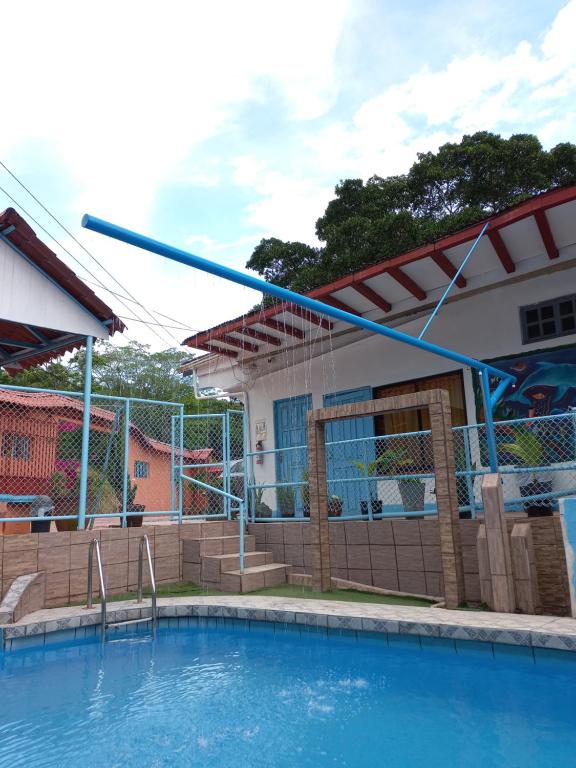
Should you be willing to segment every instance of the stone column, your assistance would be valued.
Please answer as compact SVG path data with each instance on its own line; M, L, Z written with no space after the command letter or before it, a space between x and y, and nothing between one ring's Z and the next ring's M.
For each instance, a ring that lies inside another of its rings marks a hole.
M325 444L325 433L324 422L313 419L313 413L308 414L308 454L310 509L310 523L312 551L312 590L322 592L331 590L330 541L328 513Z
M479 531L478 544L481 588L483 582L489 581L490 589L484 588L482 597L494 611L507 613L514 612L516 607L512 566L509 541L505 516L501 476L497 473L484 475L482 486L482 494L484 510L484 524ZM491 602L486 599L490 596Z
M528 614L535 614L540 612L541 608L532 537L531 525L527 522L514 523L510 539L510 546L517 608L520 612Z
M465 601L464 579L455 470L451 421L450 404L447 392L442 391L440 401L429 403L429 409L431 424L431 435L435 474L436 492L442 563L445 586L445 600L447 608L456 608Z

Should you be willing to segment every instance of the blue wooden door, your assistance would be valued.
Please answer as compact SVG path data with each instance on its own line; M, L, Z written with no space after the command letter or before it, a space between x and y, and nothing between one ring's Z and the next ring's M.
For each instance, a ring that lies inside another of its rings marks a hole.
M274 417L275 445L276 449L283 449L296 448L296 450L280 450L276 455L276 482L300 482L307 469L307 413L312 407L312 396L309 394L301 396L274 401ZM299 487L293 485L295 512L298 517L303 515L302 499Z
M365 475L354 465L355 460L367 465L375 459L375 441L360 440L359 442L345 443L341 445L326 445L328 494L341 497L343 504L343 515L360 513L361 501L370 499L370 482L338 483L329 482L337 478L361 478ZM326 425L326 443L374 437L374 417L363 417L354 419L343 419ZM371 400L373 396L371 386L324 395L324 407L347 404Z

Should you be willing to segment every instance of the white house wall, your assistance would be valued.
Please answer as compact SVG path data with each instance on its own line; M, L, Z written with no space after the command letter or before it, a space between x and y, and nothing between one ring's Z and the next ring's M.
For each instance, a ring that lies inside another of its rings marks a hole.
M290 365L290 354L281 354L286 368L266 374L266 360L258 361L260 372L253 381L229 360L218 362L218 370L209 373L205 368L201 373L202 386L214 386L237 391L243 378L248 382L250 442L255 446L255 422L265 422L267 434L263 444L265 449L274 448L274 400L311 393L314 408L323 407L323 394L368 386L375 387L463 369L468 423L477 421L471 371L442 358L375 335L295 365ZM434 321L425 337L429 341L482 360L507 356L576 343L576 334L532 344L522 345L519 307L559 297L576 291L576 266L571 268L494 289L445 306ZM263 465L255 466L257 482L272 482L274 475L274 458L266 455ZM424 325L424 318L396 327L416 337Z
M92 336L104 338L108 335L104 326L95 319L91 314L4 241L0 240L0 318L9 321L86 336Z

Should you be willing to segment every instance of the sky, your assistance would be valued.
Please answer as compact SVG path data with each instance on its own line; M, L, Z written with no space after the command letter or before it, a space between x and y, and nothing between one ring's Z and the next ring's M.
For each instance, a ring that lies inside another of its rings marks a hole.
M576 0L403 0L182 0L82 3L75 0L21 0L10 7L9 34L3 34L0 61L4 81L0 127L0 159L120 283L120 288L0 166L0 211L17 201L20 211L44 241L83 278L97 281L124 297L128 290L143 306L125 301L101 288L90 285L120 316L150 319L141 306L177 320L178 330L127 320L127 337L160 349L177 345L185 336L246 312L260 298L255 292L80 229L81 216L87 212L242 271L255 246L264 236L315 243L315 224L341 179L405 173L420 153L481 129L503 134L535 132L547 148L561 141L576 141ZM157 322L176 326L176 322L154 314ZM58 246L39 225L60 242Z

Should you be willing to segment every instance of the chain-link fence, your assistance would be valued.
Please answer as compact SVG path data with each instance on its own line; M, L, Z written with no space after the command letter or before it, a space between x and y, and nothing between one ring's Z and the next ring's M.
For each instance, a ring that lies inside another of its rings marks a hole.
M178 492L182 500L182 509L185 516L200 516L206 518L235 518L239 512L239 502L229 497L244 500L246 480L244 450L244 411L230 409L223 413L190 415L175 419L176 446L182 445L182 463L176 470L178 478Z
M82 394L45 390L31 390L0 387L0 516L5 532L29 529L40 531L55 527L62 531L77 528L80 509L84 403ZM174 516L180 513L177 493L173 482L174 470L180 454L171 439L173 419L181 413L183 405L92 394L89 436L87 450L87 473L85 517L87 527L105 524L141 525L144 518Z
M430 430L417 432L362 438L326 443L326 459L329 513L333 518L364 519L401 516L416 517L436 514L435 481ZM576 493L576 412L555 416L500 422L495 425L499 464L503 479L505 505L511 511L540 513L556 508L558 498ZM252 520L307 518L309 514L308 460L306 445L248 454L248 494L250 514ZM482 508L481 477L490 471L484 424L453 428L458 503L461 517L475 517Z

